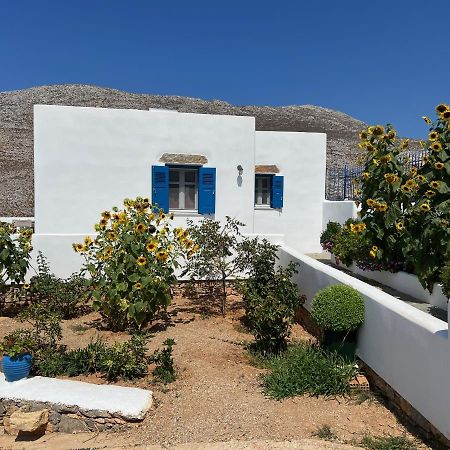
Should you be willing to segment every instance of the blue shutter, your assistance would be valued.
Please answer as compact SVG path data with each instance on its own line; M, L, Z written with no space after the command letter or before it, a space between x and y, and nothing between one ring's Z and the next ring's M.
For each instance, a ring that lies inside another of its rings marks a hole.
M216 179L216 168L210 168L200 167L199 170L198 199L198 212L201 214L215 214L215 201Z
M279 209L283 208L283 197L284 181L284 177L282 176L273 176L272 179L271 205L272 208Z
M157 204L159 208L163 209L167 213L169 209L169 168L166 166L152 166L152 204Z

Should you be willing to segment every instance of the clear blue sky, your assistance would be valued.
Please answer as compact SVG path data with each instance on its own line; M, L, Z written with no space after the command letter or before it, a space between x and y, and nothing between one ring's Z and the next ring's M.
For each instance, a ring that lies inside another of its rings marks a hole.
M340 110L370 123L392 122L403 136L420 137L427 131L419 118L424 114L432 114L434 106L441 101L450 102L450 0L421 1L411 0L370 1L324 0L290 1L154 0L0 0L0 92L55 83L86 83L143 93L170 94L223 100L236 104L278 105L313 104Z

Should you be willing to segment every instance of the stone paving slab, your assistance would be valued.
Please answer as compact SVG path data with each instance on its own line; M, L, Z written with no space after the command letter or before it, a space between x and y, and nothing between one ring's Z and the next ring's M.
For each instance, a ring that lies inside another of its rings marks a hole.
M76 407L81 410L104 412L130 420L142 420L152 404L152 392L144 389L111 385L99 385L77 381L43 377L38 376L12 382L7 382L3 373L0 373L0 399L31 402L41 402L63 407Z

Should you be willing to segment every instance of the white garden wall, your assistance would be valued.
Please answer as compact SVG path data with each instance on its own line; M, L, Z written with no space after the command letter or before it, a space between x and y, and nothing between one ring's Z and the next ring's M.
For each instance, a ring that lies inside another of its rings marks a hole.
M79 241L87 234L92 234L101 211L119 205L125 197L151 196L151 167L158 164L163 153L204 155L208 160L204 167L216 167L216 219L222 220L228 215L236 218L246 224L245 233L263 235L279 243L280 237L298 250L307 252L319 250L319 237L322 227L322 205L324 190L326 134L317 133L255 132L255 118L249 117L180 113L154 110L150 111L37 105L34 109L35 224L34 247L47 255L53 271L60 276L67 276L80 267L82 259L71 249L71 243ZM276 164L284 178L284 206L282 210L255 211L254 206L255 164ZM185 225L187 217L198 220L203 216L196 213L181 213L175 213L175 225ZM237 170L239 164L243 169L242 177Z
M357 217L358 209L354 201L345 200L341 201L335 201L323 200L323 229L325 229L329 221L341 223L339 224L344 224L347 219Z
M290 261L299 262L299 272L296 279L302 293L307 296L306 308L310 309L312 299L317 291L330 285L342 283L352 286L365 297L365 322L359 333L357 352L358 356L441 432L445 437L450 438L450 343L448 337L448 324L419 310L372 286L287 247L283 247L280 253L280 264L286 264Z

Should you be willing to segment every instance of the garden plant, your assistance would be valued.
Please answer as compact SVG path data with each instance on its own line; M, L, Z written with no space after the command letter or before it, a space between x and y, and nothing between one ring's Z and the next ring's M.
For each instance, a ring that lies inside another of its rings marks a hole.
M166 309L171 302L171 288L176 281L175 270L179 265L178 259L185 255L193 256L197 250L187 231L180 228L174 228L171 224L174 215L168 215L162 210L151 205L148 199L139 197L134 200L126 199L122 211L115 207L111 211L103 211L99 223L94 226L98 234L94 239L87 235L83 243L73 244L75 250L85 257L84 269L90 277L87 282L94 298L93 308L101 313L112 330L122 330L130 326L140 328L146 323L153 320L158 312Z

